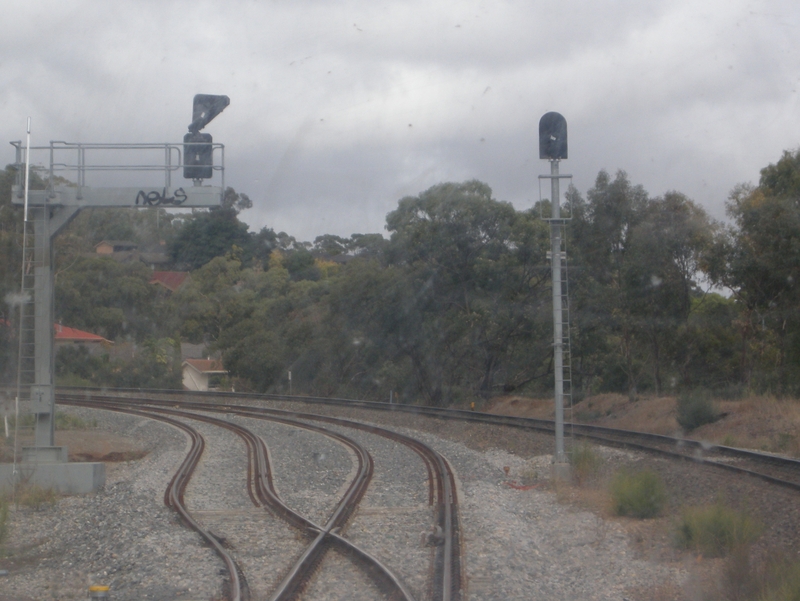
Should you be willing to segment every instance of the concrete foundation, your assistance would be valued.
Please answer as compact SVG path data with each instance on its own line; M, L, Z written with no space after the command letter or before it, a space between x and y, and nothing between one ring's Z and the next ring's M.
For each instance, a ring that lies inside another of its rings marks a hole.
M67 447L63 446L54 446L50 447L22 447L22 463L64 463L68 462L68 454Z
M67 461L67 447L24 447L22 455L22 460L16 464L17 472L15 476L13 464L0 464L0 491L11 491L15 482L55 490L62 494L84 494L94 492L105 484L105 465L99 462L71 463Z
M567 462L555 462L551 464L551 476L554 481L565 482L570 482L572 478L572 474L571 465Z

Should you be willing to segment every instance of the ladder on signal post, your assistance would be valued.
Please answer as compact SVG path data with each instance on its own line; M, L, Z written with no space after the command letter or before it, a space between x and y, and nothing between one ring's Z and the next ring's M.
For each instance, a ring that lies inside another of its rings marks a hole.
M570 411L570 422L572 422L572 383L571 360L571 339L570 316L569 287L567 252L566 227L560 224L561 230L561 238L563 250L561 256L562 276L560 297L562 310L562 351L563 373L563 393L565 405Z
M54 435L53 396L52 383L54 369L53 346L53 285L51 236L49 218L51 208L46 205L29 207L24 216L22 254L21 287L18 312L19 318L18 340L17 393L18 401L30 401L30 410L37 416L34 437L36 446L52 446Z
M23 225L21 292L19 299L19 327L18 368L17 377L19 390L18 395L24 399L29 398L30 388L35 383L35 352L36 348L35 339L35 332L36 316L35 311L36 281L37 273L41 274L42 261L40 252L37 262L35 223L30 217L39 215L41 211L31 211Z
M572 382L571 359L571 339L570 316L569 287L566 230L566 218L557 220L549 220L553 228L558 228L561 245L561 251L559 255L561 266L561 276L560 289L557 294L561 307L562 347L563 398L566 406L572 409ZM548 250L546 258L551 259L552 253Z

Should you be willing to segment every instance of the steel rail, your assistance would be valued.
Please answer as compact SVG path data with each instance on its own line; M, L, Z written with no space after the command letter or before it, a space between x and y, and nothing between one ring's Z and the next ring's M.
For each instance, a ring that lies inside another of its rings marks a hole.
M581 437L603 443L607 445L639 450L663 455L674 459L688 461L712 466L720 469L753 477L769 483L800 491L800 473L797 474L798 480L789 480L758 471L709 458L706 453L715 452L735 458L778 467L784 469L788 467L800 471L800 466L795 466L795 460L773 456L746 450L714 445L703 445L695 441L690 441L695 444L686 444L685 440L669 437L654 438L658 435L622 430L614 430L600 427L599 432L582 428L576 433ZM660 444L674 446L677 450L655 446ZM693 450L700 451L704 454L691 454L687 452ZM634 440L650 441L651 444L643 444Z
M268 505L279 512L289 515L295 520L307 523L309 528L319 531L318 539L324 535L333 539L337 545L347 551L355 554L377 571L382 580L386 580L400 594L400 598L409 601L414 601L413 594L402 581L382 562L333 530L340 527L330 523L321 527L301 516L289 508L281 499L274 487L269 466L269 454L265 441L242 426L235 426L247 433L247 437L253 446L256 457L257 473L259 489L259 497ZM291 574L284 579L287 584L285 594L275 590L272 598L277 599L283 594L288 595L293 585ZM290 425L299 425L304 427L307 425L287 420L280 420ZM259 419L265 419L264 416L255 416Z
M75 401L61 400L62 403L110 410L161 421L184 431L190 438L191 448L170 481L164 495L164 503L178 514L183 522L198 533L207 543L211 545L223 561L229 576L229 593L231 601L242 601L242 579L237 565L231 556L215 537L198 522L185 507L184 498L186 487L203 453L205 445L204 439L197 430L175 419L162 415L155 411L131 407L123 403L116 404L94 403L90 401Z
M773 484L800 491L800 482L775 477L764 473L708 458L707 453L716 452L732 458L752 461L800 473L800 460L721 445L709 444L690 439L586 424L572 424L573 432L578 436L605 444L658 453L671 458L702 463L731 472L745 474ZM444 419L451 419L537 431L552 435L554 431L554 422L550 420L505 416L469 411L403 405L357 400L281 395L271 395L239 393L229 393L164 390L137 390L115 391L121 393L146 393L182 396L249 401L284 401L297 403L357 407L373 410L408 413ZM315 415L312 419L330 419ZM686 453L695 450L700 456ZM674 447L677 451L663 447ZM197 401L201 406L205 403Z
M255 401L264 400L335 406L358 407L372 410L407 413L453 420L505 426L554 434L554 420L497 415L464 410L438 408L349 399L267 394L155 390L129 389L127 392L143 392L172 395L238 399ZM648 445L603 438L603 435L623 437L633 440L656 442L681 448L690 448L705 454L716 452L730 457L779 466L784 469L800 474L800 460L744 449L706 443L690 439L629 430L623 430L587 424L570 424L570 428L581 436L618 446L625 444L630 448L670 455L662 449L656 449ZM694 461L753 476L768 482L800 491L800 479L793 481L775 477L756 471L705 458L693 457L683 453L672 452L671 456ZM127 391L119 388L118 393Z
M248 488L251 499L256 506L264 506L285 519L292 525L315 535L313 541L280 584L270 599L283 600L292 598L303 588L304 582L321 557L330 539L342 549L359 557L370 569L370 573L392 588L391 597L408 601L414 601L413 594L397 575L378 559L332 530L341 529L344 525L368 486L373 469L372 459L368 452L356 442L338 433L302 422L274 417L256 416L265 419L314 431L338 440L353 450L359 458L359 471L325 525L319 525L292 510L282 501L274 488L266 445L263 440L245 427L228 421L178 410L172 402L169 407L148 407L150 411L201 421L228 429L243 439L248 450ZM129 399L98 400L96 396L92 401L59 396L59 402L106 409L112 406L142 406ZM227 408L223 411L231 414L233 408ZM208 411L210 407L202 406L200 410ZM107 407L106 402L114 403Z
M461 582L460 575L460 548L458 535L457 500L455 476L447 461L435 450L418 440L387 429L346 419L283 410L226 405L219 408L219 411L235 411L241 415L265 416L290 415L296 418L318 421L359 429L400 442L410 448L421 457L429 475L429 503L435 489L437 504L437 525L442 531L443 543L437 547L434 575L434 599L445 601L460 599Z
M395 440L407 446L421 457L429 476L429 503L433 504L434 492L437 504L435 532L441 532L442 539L435 552L433 600L438 601L457 601L461 599L461 552L457 497L454 473L448 463L438 452L420 441L385 428L346 419L300 412L230 404L221 405L190 401L183 401L180 406L197 410L225 413L233 412L259 418L268 415L273 419L286 419L290 417L300 419L326 422L350 428L355 428ZM174 406L175 401L148 398L138 400L152 405ZM115 402L123 398L134 400L129 397L113 397L89 393L93 399L107 399Z
M212 405L188 401L181 404L196 409L226 412L235 411L240 414L247 412L255 415L288 416L301 419L320 421L363 430L377 435L389 438L406 445L421 457L428 471L431 484L429 501L435 491L437 506L435 531L441 532L442 544L437 546L434 574L433 600L438 601L457 601L461 596L460 541L458 533L457 499L455 481L455 477L449 465L439 453L420 441L393 431L364 423L330 416L323 416L295 411L250 407L239 405ZM150 400L146 402L169 405L172 401L161 401Z
M117 389L118 393L132 392L216 398L236 398L244 400L271 400L363 408L373 410L408 413L448 419L499 425L554 434L554 422L550 420L507 416L460 410L394 404L370 401L302 396L240 393L205 392L166 390ZM798 475L798 479L793 481L702 457L694 457L680 453L673 453L672 456L704 463L726 470L747 474L771 483L800 491L800 460L751 450L706 443L687 438L662 435L644 432L617 429L587 424L570 424L572 430L584 437L604 442L603 435L622 437L632 440L649 441L679 448L691 448L703 454L717 452L732 458L777 466ZM650 446L626 442L627 446L646 451L663 452ZM623 444L620 440L607 439L609 444L619 446ZM92 391L91 387L78 389Z

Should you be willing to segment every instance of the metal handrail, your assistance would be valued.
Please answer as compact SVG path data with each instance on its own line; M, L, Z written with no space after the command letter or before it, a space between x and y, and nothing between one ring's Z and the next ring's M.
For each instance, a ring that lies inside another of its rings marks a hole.
M86 186L85 175L87 171L157 171L164 172L166 187L171 187L172 173L190 165L184 164L184 143L74 143L63 141L51 141L48 146L25 146L22 141L11 141L16 150L16 165L25 164L23 157L26 151L49 151L50 158L48 171L49 177L48 187L52 189L53 179L57 172L73 171L77 173L77 186L82 187ZM109 163L92 165L86 163L86 150L108 150L112 151L125 150L164 150L163 163L126 164ZM209 143L213 153L219 150L220 164L208 166L214 171L219 171L222 180L221 186L224 190L224 143ZM77 152L77 163L56 162L56 152L73 151ZM23 181L17 181L18 186L23 187ZM177 163L172 159L177 158Z

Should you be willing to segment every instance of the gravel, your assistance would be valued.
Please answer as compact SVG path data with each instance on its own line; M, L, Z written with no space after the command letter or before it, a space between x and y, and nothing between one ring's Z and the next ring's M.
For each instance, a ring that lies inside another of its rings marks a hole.
M143 460L107 465L106 486L96 494L60 498L55 504L37 508L23 507L11 512L7 550L10 555L1 561L10 574L0 582L1 594L30 599L86 599L89 584L104 584L112 587L114 599L158 599L189 598L193 591L201 591L198 599L211 599L209 592L219 590L218 570L223 566L212 550L201 545L197 535L181 526L172 511L163 505L164 491L176 467L188 448L187 438L180 430L143 418L101 411L90 414L99 421L97 427L135 438L145 447L152 450ZM82 415L88 415L87 410L73 410Z
M98 429L132 437L151 452L140 460L107 465L107 485L95 494L62 498L52 505L11 511L7 553L0 563L10 574L0 577L0 599L86 599L88 584L109 584L113 600L165 599L206 600L222 598L222 562L163 505L163 495L169 479L189 447L183 432L155 421L103 411L67 409L98 420ZM642 559L620 524L559 502L548 481L550 458L535 441L516 454L479 441L480 428L467 425L460 439L441 423L420 427L419 418L405 419L403 432L426 442L446 457L458 475L466 600L573 599L619 600L658 584L678 586L688 577L682 567ZM206 440L206 451L185 498L191 512L226 543L245 572L253 599L265 599L304 546L304 540L292 529L249 501L244 483L246 468L243 443L232 432L196 422ZM359 510L349 525L345 536L391 565L421 601L427 598L432 549L424 544L434 516L428 504L425 466L413 452L382 437L342 428L336 429L367 446L375 461L375 476ZM324 436L284 425L237 417L232 419L263 437L269 447L278 490L289 506L323 523L353 475L353 459L346 447ZM379 599L380 595L347 558L332 552L303 598L327 600ZM526 478L535 488L512 488L507 482ZM619 451L603 450L612 460Z

